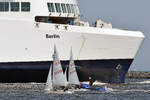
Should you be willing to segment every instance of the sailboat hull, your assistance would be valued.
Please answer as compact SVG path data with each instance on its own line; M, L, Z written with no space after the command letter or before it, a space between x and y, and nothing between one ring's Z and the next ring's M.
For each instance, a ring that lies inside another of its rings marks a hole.
M102 82L111 83L124 83L125 81L125 75L127 72L133 60L134 59L113 59L109 60L83 60L75 61L77 71L79 78L80 81L88 81L89 76L90 76L94 79L92 80L97 80ZM0 82L46 82L47 77L49 69L49 67L52 62L53 61L45 61L43 62L23 62L5 63L0 63ZM68 62L70 61L61 61L64 72L66 67L67 65L68 67Z

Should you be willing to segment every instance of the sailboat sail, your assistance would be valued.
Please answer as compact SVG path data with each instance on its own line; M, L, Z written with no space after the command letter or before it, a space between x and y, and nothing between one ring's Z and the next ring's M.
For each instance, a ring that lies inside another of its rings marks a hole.
M52 81L52 64L50 67L49 73L47 78L46 87L45 85L45 90L53 90Z
M70 53L71 57L70 55L69 69L69 74L68 72L69 76L68 74L69 78L69 84L77 85L81 85L80 84L77 74L74 62L73 58L72 49L71 50L71 55Z
M67 85L67 81L66 77L63 73L62 67L60 62L56 48L56 46L54 46L54 50L53 61L53 82L54 86L66 86Z

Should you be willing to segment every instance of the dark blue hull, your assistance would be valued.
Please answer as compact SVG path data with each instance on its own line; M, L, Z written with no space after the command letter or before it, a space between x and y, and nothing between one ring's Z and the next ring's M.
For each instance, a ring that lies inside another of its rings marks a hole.
M124 83L125 79L125 75L127 72L133 60L134 59L119 59L115 60L85 60L75 61L75 63L77 67L77 71L80 81L88 81L90 75L94 80L96 80L108 83ZM24 62L4 63L0 63L0 82L46 82L47 77L49 69L50 66L52 62L48 61L44 62ZM61 61L63 68L65 71L65 67L68 66L69 62L67 61Z

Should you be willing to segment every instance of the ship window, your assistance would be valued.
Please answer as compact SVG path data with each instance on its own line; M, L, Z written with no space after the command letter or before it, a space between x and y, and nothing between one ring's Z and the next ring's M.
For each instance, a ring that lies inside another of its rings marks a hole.
M63 13L67 13L66 6L65 4L61 4L62 9Z
M71 5L69 3L69 5L71 12L72 14L73 12L73 10Z
M71 10L69 4L66 4L68 12L69 13L71 13Z
M11 10L12 11L19 11L19 2L10 2Z
M7 2L0 2L0 11L9 11L9 3Z
M74 7L75 6L71 5L72 13L75 13Z
M55 12L54 6L53 3L47 3L49 12Z
M60 13L61 12L61 8L59 3L55 3L56 11Z
M30 11L30 3L28 2L21 2L21 11L25 11L26 12Z

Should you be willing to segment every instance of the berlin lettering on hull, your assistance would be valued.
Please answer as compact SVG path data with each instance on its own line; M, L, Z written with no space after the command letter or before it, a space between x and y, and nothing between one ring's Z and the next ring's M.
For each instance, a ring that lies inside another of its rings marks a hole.
M46 34L46 38L54 39L58 39L56 38L60 39L60 35L54 34Z

